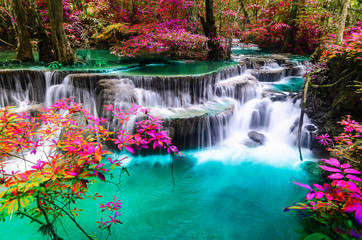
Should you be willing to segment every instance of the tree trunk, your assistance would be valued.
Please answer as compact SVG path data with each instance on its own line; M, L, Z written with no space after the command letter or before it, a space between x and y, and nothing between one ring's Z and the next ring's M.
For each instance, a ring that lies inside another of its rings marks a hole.
M241 8L242 8L246 22L247 23L251 24L250 23L250 19L247 11L246 10L244 2L244 0L239 0Z
M65 30L63 24L63 9L62 0L46 0L47 5L49 12L49 16L51 28L52 43L54 51L55 59L59 62L63 63L68 64L74 63L75 59L75 55L73 50L70 45L70 43L65 33Z
M230 36L229 37L227 52L227 58L231 59L231 54L232 42L234 35L235 23L238 17L240 10L242 7L240 6L237 11L237 13L232 23L232 31Z
M30 41L29 34L26 27L26 15L21 0L12 0L11 8L14 15L15 20L17 24L16 27L17 36L18 40L17 53L16 59L27 62L34 61L34 59L32 51L32 47Z
M340 20L338 24L338 26L336 38L336 43L337 45L341 45L343 41L343 36L345 25L346 20L348 12L348 9L350 4L350 0L345 0L344 3L341 15Z
M200 32L199 24L194 24L198 22L198 14L199 10L197 2L195 0L191 0L192 4L189 5L191 5L188 9L188 18L187 16L188 23L190 26L195 27L195 31L196 33L200 33L202 30Z
M129 7L131 8L129 9L130 15L130 20L131 24L135 24L137 23L136 12L136 8L134 0L130 0Z
M292 6L291 12L290 13L288 26L289 24L290 28L287 28L284 34L284 38L283 45L280 51L283 52L285 52L288 48L290 46L294 45L294 37L295 25L295 21L297 17L299 5L299 0L295 0Z
M203 28L204 33L205 35L208 39L208 46L209 50L207 58L210 60L223 60L226 58L226 54L220 43L218 39L217 31L215 23L214 13L213 6L213 0L205 0L206 14L206 20L204 17L200 16L201 21Z
M51 62L55 60L54 56L54 52L52 47L52 43L50 38L47 33L41 19L36 2L34 1L36 0L29 0L33 14L34 19L35 19L37 24L36 29L37 29L36 34L37 39L38 37L38 45L39 61L44 62Z

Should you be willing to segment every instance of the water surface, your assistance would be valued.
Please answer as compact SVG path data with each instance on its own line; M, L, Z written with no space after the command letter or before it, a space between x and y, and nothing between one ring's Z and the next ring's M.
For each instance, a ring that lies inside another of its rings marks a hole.
M111 200L115 194L123 203L121 220L124 224L112 229L110 240L127 239L213 239L284 240L299 239L297 231L300 227L296 213L292 212L283 213L283 209L301 199L305 194L299 187L294 185L292 181L307 182L307 174L300 168L296 149L288 148L285 153L280 154L280 162L274 154L264 154L263 158L251 157L257 152L267 150L269 146L259 149L255 148L244 151L240 148L228 151L226 146L220 146L197 151L185 151L186 157L174 159L173 170L175 185L173 185L171 170L171 157L157 155L133 158L128 164L130 175L122 174L119 190L112 184L96 184L92 186L91 193L98 192L106 199ZM37 225L26 219L14 218L10 221L1 224L2 232L4 239L26 239L39 240L43 239L37 232ZM90 234L96 232L97 239L105 239L106 234L97 228L95 223L101 216L108 218L97 207L100 201L88 201L78 202L85 210L80 213L79 221ZM67 235L58 222L58 232L66 239L85 239L79 231L70 222L64 221L67 231ZM289 159L284 159L286 155L290 155ZM22 231L17 231L21 225Z

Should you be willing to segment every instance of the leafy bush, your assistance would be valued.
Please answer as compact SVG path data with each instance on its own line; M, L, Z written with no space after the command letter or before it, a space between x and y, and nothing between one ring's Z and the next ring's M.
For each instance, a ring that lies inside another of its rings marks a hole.
M89 185L97 181L105 181L106 177L104 173L116 168L122 168L122 172L127 170L121 166L122 159L114 159L105 157L112 152L104 149L104 144L109 143L116 145L120 150L125 149L133 154L135 149L152 148L166 149L170 153L178 153L177 147L173 146L166 132L161 130L161 120L148 114L146 109L142 109L135 105L127 111L107 105L107 110L111 111L121 126L139 113L143 114L144 120L136 122L136 133L130 133L121 128L112 133L102 126L108 122L102 118L98 119L89 114L82 106L68 99L58 101L48 109L43 108L39 114L34 117L27 113L16 113L9 107L0 110L0 184L7 189L0 193L0 216L3 221L15 214L21 217L27 217L40 226L40 231L52 239L60 239L54 228L54 222L63 217L67 217L90 239L95 239L86 232L77 221L78 212L82 210L77 208L76 202L85 198L94 199L101 197L98 193L92 196L88 194ZM101 219L98 223L100 228L109 230L112 225L122 222L119 220L121 204L116 197L112 200L100 206L101 210L113 212L108 222ZM21 161L25 166L23 170L11 171L6 167L13 161ZM73 117L75 113L83 116L83 120L75 121Z
M120 41L129 40L132 36L139 35L137 29L134 29L136 28L130 26L130 24L124 23L115 23L117 24L112 24L105 27L101 33L97 35L94 35L93 38L98 42L108 44L116 44L120 42Z
M325 37L330 30L329 24L326 24L326 20L331 17L331 13L326 10L320 1L312 0L307 4L303 1L270 1L269 3L249 5L248 10L253 11L255 19L251 19L251 24L245 24L246 31L241 32L241 42L258 44L261 48L280 51L284 46L284 51L286 51L301 54L313 53L316 48L322 43ZM287 31L290 31L292 36L292 42L289 46L289 43L285 42ZM294 19L292 19L291 14L293 8L297 8L297 13Z
M323 49L322 55L321 58L325 60L331 59L337 57L344 57L345 59L349 59L355 61L361 62L362 60L362 22L358 22L355 27L352 27L345 30L342 46L334 44L331 43L326 45Z
M311 213L310 218L319 222L324 235L329 235L333 239L361 239L362 231L360 230L362 225L362 193L359 184L362 180L360 177L356 176L361 174L361 172L351 167L351 164L358 164L355 166L360 167L362 147L361 140L362 126L348 117L339 123L344 127L344 132L339 136L334 138L334 142L329 138L328 134L324 134L318 137L320 143L324 145L338 157L342 160L351 163L343 163L335 158L324 159L320 160L325 164L318 166L329 173L328 178L333 182L322 185L313 184L313 187L302 183L294 183L309 190L309 192L306 196L306 203L298 203L291 207L287 207L284 211L293 210L303 210Z
M151 53L162 54L169 57L177 58L179 57L185 59L201 59L206 57L207 51L206 43L208 38L197 34L193 34L181 28L169 28L165 22L164 24L153 24L132 26L133 29L137 29L137 32L141 32L143 33L132 37L129 40L120 42L115 46L111 48L114 54L125 57L141 56L146 53Z

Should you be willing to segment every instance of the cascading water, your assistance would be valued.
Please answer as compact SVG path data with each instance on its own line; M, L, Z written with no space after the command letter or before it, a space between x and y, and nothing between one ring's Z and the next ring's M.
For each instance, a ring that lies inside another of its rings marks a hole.
M44 102L45 81L43 73L38 71L14 70L0 70L0 107L4 107L9 105L13 105L21 107L24 107L31 104L35 102Z
M296 128L292 129L297 119L298 103L286 93L281 93L277 89L272 90L273 84L282 89L287 85L293 85L298 76L303 74L303 65L297 62L289 61L284 58L270 59L262 59L244 58L244 64L226 68L218 72L194 77L190 76L171 76L167 77L137 76L130 76L126 78L117 74L107 74L75 73L58 71L52 72L46 72L36 81L30 81L30 73L34 74L34 71L24 71L20 74L12 76L13 85L7 83L3 76L0 91L5 92L0 99L0 106L12 104L20 106L37 102L49 106L58 99L74 96L77 101L81 102L96 116L109 117L102 106L112 104L119 107L129 107L129 103L133 102L150 108L155 115L161 115L169 126L176 128L175 144L186 147L196 148L209 147L229 137L235 132L227 129L238 129L239 138L246 135L250 130L257 130L267 135L273 134L266 138L272 141L273 137L283 137L287 142L296 142ZM303 131L304 146L309 147L311 141L306 136L309 132ZM43 94L36 93L41 88L45 89ZM283 129L275 127L282 122ZM26 88L25 81L30 82ZM246 140L238 139L240 143ZM308 119L304 120L308 125Z
M163 116L168 127L175 129L174 144L186 149L184 158L174 158L164 155L138 156L124 162L130 171L130 176L122 176L121 192L117 192L112 184L94 185L92 191L101 193L105 199L112 199L114 194L123 201L122 218L123 225L113 230L110 239L246 239L251 240L268 239L289 240L298 238L296 231L299 227L298 219L293 216L283 213L283 209L303 196L299 188L293 185L291 181L306 182L308 177L300 167L299 156L295 145L300 109L300 101L295 98L296 94L278 89L279 84L290 85L303 74L303 66L281 58L276 60L245 60L245 64L230 68L215 74L207 74L199 76L172 76L166 77L136 76L123 76L119 74L84 74L60 72L55 73L45 72L43 83L46 90L43 99L39 98L36 102L48 106L58 98L74 96L77 101L83 102L92 113L101 116L105 115L103 104L127 107L131 101L149 107L152 114ZM100 217L107 217L88 207L92 202L87 201L81 204L85 210L80 216L79 222L88 227L87 231L92 232L98 231L92 227ZM15 238L11 230L5 232L3 236L12 239L42 239L31 225L26 225L30 229L17 234ZM308 134L314 130L306 126L310 123L306 116L303 136L304 148L311 144ZM79 239L83 236L67 221L62 223L71 229L73 239ZM16 225L24 225L24 219L15 219L16 223L4 223L5 228L11 229ZM313 160L311 153L307 148L303 149L305 160ZM3 97L1 104L8 103L7 99ZM63 229L59 227L59 233L65 235ZM168 164L172 164L172 177ZM96 236L100 239L106 236L101 234ZM116 154L112 157L122 157ZM175 186L171 183L174 178Z

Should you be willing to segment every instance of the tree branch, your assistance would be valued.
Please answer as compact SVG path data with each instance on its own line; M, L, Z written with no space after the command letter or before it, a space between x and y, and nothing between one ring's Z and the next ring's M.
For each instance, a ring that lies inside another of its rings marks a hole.
M18 210L16 214L19 214L29 218L33 221L36 222L41 225L45 225L46 224L42 222L38 219L37 219L30 215L22 211Z

